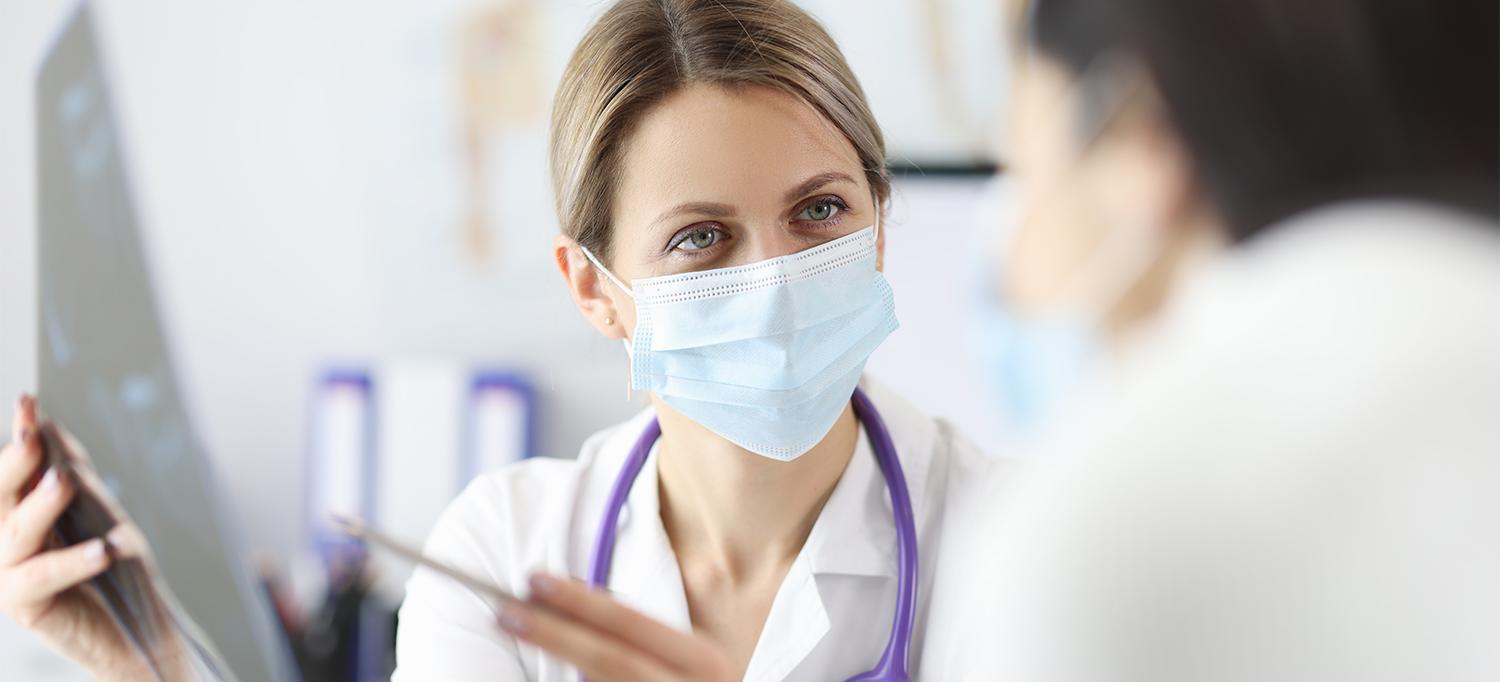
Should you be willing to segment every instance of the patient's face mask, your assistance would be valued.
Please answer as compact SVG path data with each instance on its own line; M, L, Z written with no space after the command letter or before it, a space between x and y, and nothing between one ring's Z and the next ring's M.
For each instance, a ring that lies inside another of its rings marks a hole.
M980 281L972 326L972 343L1001 404L1004 424L1010 435L1024 442L1040 438L1088 385L1102 377L1107 354L1105 322L1109 311L1153 261L1160 249L1150 230L1137 225L1114 225L1106 239L1071 277L1058 305L1046 311L1022 312L1009 303L998 286L1006 262L1017 257L1012 249L1016 220L1001 218L998 235L1000 248L990 250L978 271ZM997 226L992 219L987 226L993 231ZM997 259L993 255L998 249L1003 255Z
M634 299L637 319L632 338L628 340L632 388L654 392L672 408L737 445L768 458L789 461L805 453L823 439L847 405L871 353L897 326L891 288L876 266L879 221L875 225L794 254L746 265L635 280L627 287L586 248L583 253L608 278Z

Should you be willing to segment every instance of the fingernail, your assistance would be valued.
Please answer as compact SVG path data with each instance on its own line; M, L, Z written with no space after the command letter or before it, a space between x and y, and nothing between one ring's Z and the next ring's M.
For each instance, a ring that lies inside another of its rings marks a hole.
M89 541L84 550L84 557L86 561L92 564L101 562L106 557L106 544L103 538L96 538Z
M545 595L553 594L559 589L560 585L558 580L550 575L542 574L534 574L529 579L531 590L535 593Z
M51 493L58 489L59 481L59 477L56 468L49 468L44 475L37 487L44 492Z
M515 606L507 606L502 608L499 618L499 622L502 629L513 634L520 634L525 633L530 623L530 616L523 608Z
M19 446L25 447L29 444L32 431L29 426L24 426L19 431L16 442Z
M101 539L105 542L110 555L117 558L129 558L135 556L134 545L124 525L119 525L112 529Z

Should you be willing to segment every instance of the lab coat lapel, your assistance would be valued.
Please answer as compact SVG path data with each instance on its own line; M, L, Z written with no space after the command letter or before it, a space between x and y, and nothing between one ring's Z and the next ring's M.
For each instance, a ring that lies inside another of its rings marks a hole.
M771 682L785 679L823 639L830 629L830 621L820 594L808 554L804 551L794 561L772 605L744 678L748 682Z

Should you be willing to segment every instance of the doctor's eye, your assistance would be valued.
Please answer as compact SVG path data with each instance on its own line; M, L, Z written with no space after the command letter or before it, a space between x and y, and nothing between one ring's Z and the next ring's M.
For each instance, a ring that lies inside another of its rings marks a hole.
M727 235L723 230L712 224L691 227L678 233L673 237L668 246L669 251L673 250L691 252L707 250L722 241Z
M831 220L847 209L847 205L837 197L827 196L818 199L806 205L797 215L797 219L815 222L826 222Z

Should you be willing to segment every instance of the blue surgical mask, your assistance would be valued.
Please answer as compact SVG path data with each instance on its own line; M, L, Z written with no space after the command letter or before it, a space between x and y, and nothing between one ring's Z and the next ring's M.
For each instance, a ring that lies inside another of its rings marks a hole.
M876 267L877 224L802 252L747 265L636 280L628 288L584 248L589 260L635 301L637 323L629 343L632 388L653 392L677 411L742 448L776 460L791 461L821 442L847 405L871 353L898 325L890 285Z
M1002 426L1010 437L1023 441L1033 441L1051 425L1093 373L1100 354L1097 340L1089 326L1066 318L1028 318L1017 314L990 295L976 304L971 333L971 347L976 354L1003 412Z

